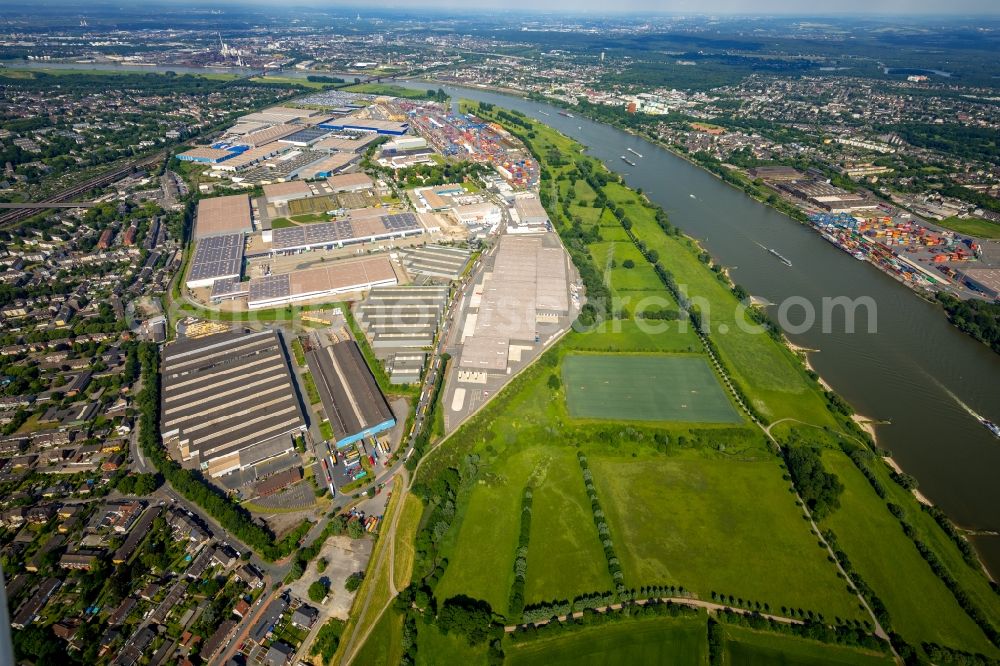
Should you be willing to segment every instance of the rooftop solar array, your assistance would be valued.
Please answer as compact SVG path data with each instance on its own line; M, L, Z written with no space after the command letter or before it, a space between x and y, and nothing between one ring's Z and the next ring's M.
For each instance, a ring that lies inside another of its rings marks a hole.
M244 246L242 233L210 237L201 239L197 244L193 258L188 281L199 281L236 275L241 273Z
M282 274L280 275L270 275L255 279L250 282L248 301L260 301L287 297L291 295L291 283L289 274Z
M237 277L228 277L215 280L212 286L211 299L231 298L248 294L248 282L243 282Z
M422 229L414 213L400 213L380 216L378 220L381 224L381 229L376 228L374 233L362 233L360 226L349 220L340 220L332 222L312 224L273 230L272 248L276 250L314 246L353 241L375 235L391 234Z

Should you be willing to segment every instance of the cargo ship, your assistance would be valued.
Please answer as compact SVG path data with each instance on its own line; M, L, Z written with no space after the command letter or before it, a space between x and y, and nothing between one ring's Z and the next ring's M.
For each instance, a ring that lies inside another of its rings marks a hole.
M565 117L569 118L573 118L575 117L571 114L567 112L563 111L559 111L558 114Z
M788 267L792 267L792 262L772 248L768 248L768 252L772 254Z
M626 163L633 167L636 166L636 163L628 159L626 156L623 155L619 157L622 160Z
M644 156L631 148L627 148L627 151L630 152L640 158Z

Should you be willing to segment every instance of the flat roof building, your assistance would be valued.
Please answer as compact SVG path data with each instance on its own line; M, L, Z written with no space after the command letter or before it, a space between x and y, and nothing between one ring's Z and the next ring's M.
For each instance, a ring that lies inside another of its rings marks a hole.
M177 158L182 161L186 161L210 164L219 163L234 156L235 152L204 146L199 146L177 155Z
M427 245L422 247L410 248L403 251L403 264L409 274L452 280L457 280L465 270L471 256L471 252L465 248L436 245Z
M373 218L340 220L327 223L317 223L272 230L271 253L280 253L294 252L322 247L331 248L362 242L368 242L417 235L425 232L414 213L404 213L381 215Z
M234 279L238 282L242 272L244 242L242 233L206 237L197 241L186 283L189 289L212 287L219 279Z
M370 132L382 135L399 136L405 135L409 128L409 123L385 120L350 117L344 117L339 119L334 119L319 125L320 128L331 130L351 130L359 132Z
M238 233L243 232L248 233L253 231L251 206L249 196L244 194L201 199L198 204L194 238L199 239L214 236Z
M307 355L308 363L313 372L327 418L332 428L337 446L343 447L393 427L395 423L395 417L355 342L347 341L309 351Z
M362 172L355 172L357 173L343 174L329 177L326 181L334 193L357 191L374 188L374 182L368 175Z
M305 422L280 335L274 330L253 333L230 332L174 342L164 348L161 368L163 387L162 394L161 433L165 441L175 446L182 461L195 463L210 476L219 477L240 467L240 452L261 443L284 438L284 446L275 446L276 455L293 449L291 434L305 429Z
M398 279L390 261L386 256L375 256L357 261L345 261L285 274L270 275L251 279L249 283L248 309L256 309L278 306L300 301L343 293L366 290L378 285L395 285Z
M264 196L268 203L279 203L313 196L312 190L307 183L300 181L288 181L286 182L263 185Z

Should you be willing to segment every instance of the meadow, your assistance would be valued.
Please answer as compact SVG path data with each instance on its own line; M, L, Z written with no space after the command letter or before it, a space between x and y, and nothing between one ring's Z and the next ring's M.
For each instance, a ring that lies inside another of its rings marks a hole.
M674 618L664 617L627 620L616 623L581 628L568 633L518 642L506 641L504 647L507 665L516 666L602 666L606 664L656 664L699 665L708 663L706 625L704 616Z
M837 665L852 666L871 666L893 664L893 659L887 655L851 648L831 645L792 636L756 631L747 628L722 624L725 638L723 663L735 666L833 666Z
M985 653L995 658L1000 654L987 640L981 629L968 617L942 582L933 572L903 531L899 523L887 510L871 510L882 503L864 477L843 453L828 450L823 456L824 466L838 475L845 487L840 508L822 522L821 529L833 529L841 547L848 553L852 566L876 592L886 606L891 617L893 629L901 634L908 642L918 645L924 641L932 641L954 648Z
M776 459L764 449L749 449L718 454L698 450L665 457L631 459L594 452L588 454L601 502L608 515L610 528L628 585L668 584L681 585L706 600L715 592L769 605L772 612L783 616L782 607L810 610L821 613L828 619L865 619L859 610L857 598L849 592L806 522Z

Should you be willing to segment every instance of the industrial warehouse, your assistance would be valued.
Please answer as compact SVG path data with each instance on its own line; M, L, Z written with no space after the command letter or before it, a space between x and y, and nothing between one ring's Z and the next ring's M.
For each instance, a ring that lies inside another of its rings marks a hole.
M458 247L435 245L428 245L420 247L410 248L403 251L403 264L409 274L423 276L434 279L455 280L459 279L470 261L471 253L468 249Z
M398 280L390 260L385 256L374 256L354 261L346 261L283 274L268 275L252 278L248 285L247 306L251 309L280 306L299 301L356 291L363 291L379 285L395 285Z
M242 270L244 242L242 233L206 237L197 242L186 284L189 289L213 287L216 281L226 279L239 280Z
M374 218L364 219L349 219L272 230L271 253L287 253L326 247L327 248L340 247L351 244L407 237L424 233L424 229L419 222L417 216L412 213L400 213L396 214L384 214Z
M426 362L427 350L432 346L449 299L450 288L446 286L400 286L373 288L357 308L358 321L369 339L377 357L384 361L392 384L407 384L419 381L420 374Z
M254 333L234 332L178 341L164 347L161 367L163 380L161 434L169 450L184 463L199 468L210 477L217 477L293 450L292 434L306 430L306 426L281 337L275 330Z
M194 235L195 240L214 236L238 233L248 233L253 231L252 212L249 198L246 194L210 198L200 200L198 204Z
M396 422L391 410L355 342L345 341L309 350L306 355L307 362L314 375L315 382L338 449L392 428Z

